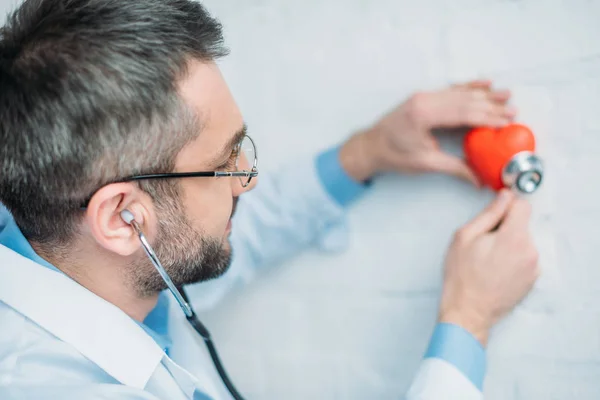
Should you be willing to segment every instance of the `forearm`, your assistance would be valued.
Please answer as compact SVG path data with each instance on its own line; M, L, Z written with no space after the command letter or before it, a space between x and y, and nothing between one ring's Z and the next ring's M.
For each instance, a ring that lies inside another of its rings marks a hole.
M434 331L422 364L407 395L407 400L437 400L453 398L468 400L477 400L482 398L482 389L486 366L485 346L487 342L488 326L475 315L469 315L451 308L441 310L439 321ZM370 129L357 133L341 146L339 153L339 164L352 179L358 182L367 182L379 173L390 169L389 154L384 137L376 126ZM398 131L402 130L403 126L397 126ZM402 157L401 153L395 156Z

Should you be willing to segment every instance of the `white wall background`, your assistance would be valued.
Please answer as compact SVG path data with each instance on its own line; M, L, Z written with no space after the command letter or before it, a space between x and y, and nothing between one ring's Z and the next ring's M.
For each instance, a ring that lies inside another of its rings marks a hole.
M489 349L489 372L485 390L487 399L599 399L600 391L600 269L597 263L600 183L597 156L600 146L600 1L584 0L342 0L207 0L206 5L225 25L226 39L233 52L222 66L260 148L261 171L276 172L278 165L337 143L405 98L414 90L440 87L461 80L486 76L514 90L521 121L535 129L548 170L544 187L534 197L533 229L541 251L543 274L533 295L496 330ZM216 338L227 367L242 392L252 399L398 399L406 389L426 347L435 320L443 257L452 232L482 208L491 196L451 179L437 176L414 178L387 176L377 182L371 193L351 209L352 249L340 255L326 255L310 252L274 269L204 317ZM17 1L0 0L2 12Z
M548 168L545 185L534 197L533 229L540 249L543 274L534 292L519 309L497 329L489 349L489 373L485 389L487 399L599 399L600 395L600 269L597 263L600 182L597 157L600 146L600 1L568 0L507 1L493 0L311 0L297 1L275 0L231 1L209 0L204 2L223 23L232 53L222 66L260 148L261 171L276 172L278 165L336 143L373 120L415 90L440 87L462 80L486 76L515 91L514 103L520 110L519 120L534 128ZM378 181L371 193L351 210L352 249L340 255L323 255L312 251L276 268L204 317L214 332L230 373L249 399L398 399L407 387L425 349L435 321L443 256L453 231L481 209L490 197L452 179L436 176L413 178L390 176Z

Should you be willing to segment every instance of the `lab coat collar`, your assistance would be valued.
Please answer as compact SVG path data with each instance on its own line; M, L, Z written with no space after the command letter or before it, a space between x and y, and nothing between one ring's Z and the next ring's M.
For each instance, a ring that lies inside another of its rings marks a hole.
M122 384L140 389L144 388L165 355L163 351L154 341L136 322L117 307L94 294L65 275L44 267L0 244L0 300L30 319L55 336L74 347L84 356L93 362Z
M57 268L38 255L24 236L14 220L6 208L0 202L0 244L43 266L58 272L62 272ZM166 353L173 344L167 329L168 317L168 300L166 291L162 291L160 295L156 306L148 315L143 323L136 322L149 334Z

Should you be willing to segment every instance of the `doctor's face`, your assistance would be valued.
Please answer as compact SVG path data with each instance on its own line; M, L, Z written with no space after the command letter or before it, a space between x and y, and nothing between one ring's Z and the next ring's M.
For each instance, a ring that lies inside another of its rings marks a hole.
M172 195L155 201L157 234L152 244L158 257L176 285L188 284L218 277L225 272L230 263L231 253L229 237L232 227L231 219L234 213L238 197L255 186L257 179L253 178L249 186L244 189L238 177L199 177L179 179L174 184L178 187ZM244 137L245 128L242 116L217 65L195 62L190 65L188 77L180 83L180 92L185 101L196 111L202 122L202 130L197 139L185 146L177 157L175 172L210 171L236 171L237 146ZM166 289L166 285L144 255L132 269L136 285L141 293L151 293ZM239 169L251 169L253 160L247 160L244 154L240 154Z

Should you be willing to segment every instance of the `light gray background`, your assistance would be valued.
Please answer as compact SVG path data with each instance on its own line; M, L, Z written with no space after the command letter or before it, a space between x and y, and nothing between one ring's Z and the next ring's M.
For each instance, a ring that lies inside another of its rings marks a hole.
M419 89L437 88L462 80L485 77L513 90L520 120L536 130L540 151L547 164L547 179L542 189L530 200L535 204L532 228L540 248L543 274L529 299L495 331L489 350L489 372L485 390L487 399L600 399L600 271L597 264L600 183L597 172L600 128L600 2L580 0L495 1L491 0L303 0L208 0L207 6L225 25L226 40L233 52L221 65L259 147L261 172L276 173L278 166L338 143ZM350 210L352 249L336 256L310 252L272 269L252 285L233 295L215 310L203 316L215 335L228 370L241 390L249 399L398 399L407 387L420 361L435 322L443 256L453 231L480 210L491 197L448 177L385 177L377 181L372 191ZM0 12L17 1L0 0Z
M338 142L369 123L417 89L437 88L466 79L487 77L515 92L514 103L520 110L519 119L534 129L548 170L544 187L531 199L535 206L532 227L540 249L543 274L535 290L518 311L497 328L489 350L489 373L485 390L487 399L600 399L600 270L597 263L600 182L596 174L600 147L600 1L384 0L227 1L211 0L204 2L222 21L232 53L222 66L259 146L262 172L276 172L279 165ZM397 399L403 393L417 368L435 322L443 256L453 231L483 207L490 197L452 179L437 176L414 178L388 176L377 182L372 192L351 210L352 248L339 256L310 252L275 269L205 317L215 334L231 373L247 397L275 399Z

